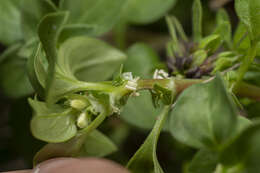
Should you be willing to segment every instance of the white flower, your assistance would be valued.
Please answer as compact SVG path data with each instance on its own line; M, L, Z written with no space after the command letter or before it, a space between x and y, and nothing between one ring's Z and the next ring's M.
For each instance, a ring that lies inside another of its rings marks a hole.
M139 79L139 77L133 78L132 72L125 72L127 73L123 73L122 76L126 81L127 79L127 82L125 86L126 88L130 90L135 91L137 90L138 83L137 82Z
M169 74L163 70L162 69L160 70L156 69L153 75L153 78L156 79L164 79L169 77Z

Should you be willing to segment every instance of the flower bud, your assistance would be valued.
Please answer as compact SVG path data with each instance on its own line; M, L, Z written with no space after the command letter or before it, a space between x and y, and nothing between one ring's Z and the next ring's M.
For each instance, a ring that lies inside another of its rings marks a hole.
M87 103L83 100L77 99L73 99L75 100L71 100L70 105L72 108L79 110L83 110L87 105Z

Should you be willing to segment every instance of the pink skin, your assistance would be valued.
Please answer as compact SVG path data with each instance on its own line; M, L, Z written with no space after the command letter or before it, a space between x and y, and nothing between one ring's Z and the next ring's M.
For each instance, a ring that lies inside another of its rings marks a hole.
M72 158L59 158L57 159L52 159L44 162L36 166L34 169L30 170L25 170L17 171L5 172L8 173L55 173L59 172L66 173L131 173L121 166L111 161L103 159L91 158L84 158L80 159Z

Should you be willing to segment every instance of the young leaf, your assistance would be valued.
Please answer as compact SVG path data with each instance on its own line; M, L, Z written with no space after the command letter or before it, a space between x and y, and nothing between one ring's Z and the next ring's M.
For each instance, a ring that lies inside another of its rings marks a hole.
M194 0L193 2L192 13L193 29L193 37L194 41L198 42L202 37L202 16L203 14L201 2L200 0Z
M156 150L159 137L161 131L164 123L168 115L170 108L170 106L165 106L162 112L159 116L158 119L155 124L153 129L145 141L142 145L130 160L127 165L127 167L131 172L136 173L152 172L157 173L163 173L163 171L158 161L156 154Z
M240 22L237 27L233 38L233 45L235 49L244 54L245 54L246 50L248 50L251 46L251 44L249 36L247 31L247 27L242 23Z
M34 160L34 165L35 165L46 160L57 157L84 157L88 156L95 157L103 157L110 154L114 152L117 148L113 142L107 137L103 134L97 130L94 130L93 132L88 135L81 134L77 134L75 137L68 141L61 143L51 143L46 145L35 155Z
M108 0L110 1L104 0L95 1L91 0L61 0L60 2L60 6L61 10L69 11L70 13L69 21L67 21L71 24L85 24L92 25L96 26L94 32L95 35L99 35L104 34L104 33L109 31L120 18L121 15L120 15L123 8L126 2L125 0Z
M175 55L173 54L177 54L181 55L182 53L181 48L180 50L180 45L176 32L176 26L174 24L173 18L169 16L166 16L166 20L168 27L172 40L169 44L173 50L172 55L173 53L172 57L173 56Z
M250 39L258 41L260 38L260 29L259 31L260 23L260 12L259 14L260 6L260 1L258 0L235 0L235 6L236 12L242 23L246 25L250 35Z
M229 141L232 136L237 123L237 110L227 91L221 78L218 74L213 80L207 83L200 84L196 84L190 87L183 92L179 97L172 112L171 112L169 128L170 131L175 138L181 142L193 147L200 148L219 148L225 143Z
M18 8L19 0L1 0L0 3L0 21L1 25L0 30L0 41L2 44L9 45L21 39L22 39L21 22L21 15Z
M229 48L232 48L232 37L231 39L232 35L232 30L230 21L229 17L227 13L224 9L220 9L217 14L217 28L215 29L214 34L219 34L221 37L224 42L225 40L225 42Z
M213 35L210 35L206 37L201 40L200 40L199 44L199 48L202 49L204 49L208 51L210 55L210 53L212 53L218 49L221 44L221 39L220 35L215 34L211 34Z
M145 24L153 22L157 20L167 13L174 5L176 2L176 0L130 0L127 5L127 11L125 15L127 18L129 22L139 24Z
M176 29L178 33L183 41L188 42L189 41L187 36L179 20L174 16L173 15L172 20L173 21L175 28L176 26Z

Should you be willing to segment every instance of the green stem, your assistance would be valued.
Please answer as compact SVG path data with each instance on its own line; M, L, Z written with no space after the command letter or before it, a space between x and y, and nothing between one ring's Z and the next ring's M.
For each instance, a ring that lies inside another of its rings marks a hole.
M234 87L234 88L235 93L241 83L241 81L242 81L245 74L248 70L250 66L254 60L255 56L256 57L257 48L257 44L258 43L254 42L253 41L252 46L248 51L247 55L244 58L242 64L238 70L238 78L236 83Z
M244 83L246 82L241 82L241 83L237 89L236 88L236 92L235 94L242 97L247 97L253 99L257 101L260 101L260 88L256 86L250 84Z
M78 132L84 135L87 135L98 127L105 119L107 115L104 111L103 113L102 113L97 117L96 118L90 125L83 129Z
M138 80L138 83L137 90L153 89L154 84L159 84L160 86L167 87L173 82L174 82L177 94L179 94L191 85L201 83L205 81L206 80L198 79L182 79L171 78L167 79L143 79ZM242 97L247 97L253 99L257 101L260 101L260 88L258 87L241 81L240 83L234 91L235 94ZM83 82L85 83L83 88L81 89L84 90L89 90L102 91L113 92L117 91L124 94L125 93L129 93L129 91L125 88L121 86L119 87L112 86L111 82L103 83L89 83Z
M138 90L147 89L153 89L153 86L156 84L158 84L164 87L166 87L173 81L176 87L177 94L183 91L185 89L193 84L195 84L203 82L205 80L197 79L182 79L170 78L168 79L151 79L139 80L138 83Z

